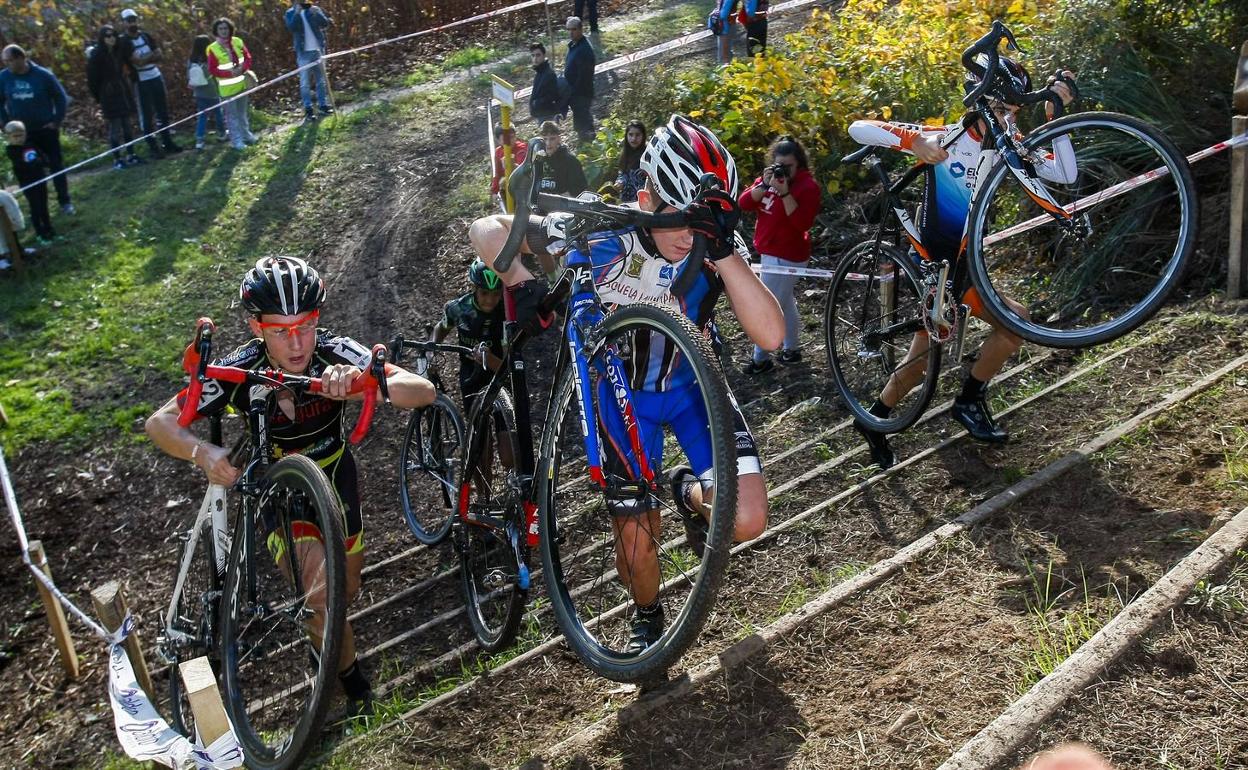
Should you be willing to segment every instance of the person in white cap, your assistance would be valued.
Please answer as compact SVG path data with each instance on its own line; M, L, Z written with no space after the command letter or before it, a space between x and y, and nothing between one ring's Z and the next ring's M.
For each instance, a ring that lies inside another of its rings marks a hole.
M123 46L122 57L130 63L136 84L137 100L139 107L140 130L144 135L163 128L170 124L166 86L157 63L163 60L163 51L160 41L150 33L141 29L137 12L132 9L124 9L121 14L122 25L127 32L118 43ZM158 145L155 137L148 137L147 142L154 156L161 157L165 152L176 153L183 149L174 142L171 129L159 133L160 141Z

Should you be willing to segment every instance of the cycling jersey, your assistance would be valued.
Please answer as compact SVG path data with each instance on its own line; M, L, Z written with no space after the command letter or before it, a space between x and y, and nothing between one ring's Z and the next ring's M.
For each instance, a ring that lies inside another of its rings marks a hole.
M479 308L475 301L475 292L469 292L445 304L440 326L445 329L455 329L459 345L474 349L482 343L486 343L489 351L500 358L503 351L504 306L502 302L498 303L493 311L487 313ZM466 355L460 354L460 375L461 385L466 381L483 381L488 379L490 373Z
M954 259L959 251L976 180L991 169L979 167L984 139L973 126L958 124L936 127L861 119L850 125L850 137L861 144L894 148L912 154L913 142L920 136L937 139L949 156L941 163L929 166L926 172L919 225L922 243L932 259ZM1041 157L1035 168L1042 179L1063 184L1073 183L1077 172L1074 150L1067 135L1054 140L1052 151ZM992 156L984 156L985 162Z
M347 554L363 550L362 521L355 464L344 438L343 413L346 402L308 393L298 393L293 398L293 420L270 398L268 420L275 458L290 454L304 454L323 468L338 494L344 509L344 532ZM325 329L317 329L314 353L305 376L320 377L327 368L336 364L346 364L366 370L371 360L370 351L351 338L337 335ZM200 417L222 413L229 405L246 414L250 401L250 387L245 384L228 383L209 379L204 385L198 408ZM253 369L277 368L269 359L262 340L254 338L223 358L213 361L214 365ZM177 395L179 407L184 401L187 393L185 388Z
M589 235L589 257L599 297L607 306L624 306L642 301L666 307L686 317L707 336L717 353L721 346L714 320L715 306L724 289L721 279L709 260L684 296L675 296L669 289L687 259L673 263L659 255L650 237L634 227L621 230L600 232ZM691 461L706 454L705 467L694 470L701 474L709 465L708 421L705 412L676 408L694 401L702 411L702 399L688 392L697 382L692 368L667 337L654 331L642 339L635 339L626 363L639 420L648 437L660 437L659 425L671 425L680 445ZM739 473L761 473L756 445L744 418L734 402ZM571 215L555 214L545 220L531 221L526 235L530 248L549 252L562 250L562 243L542 235L560 230L547 220ZM620 439L623 423L609 423L607 439L624 455L629 442ZM746 254L744 244L738 240L737 250ZM647 453L661 452L661 447L647 449ZM653 394L671 394L656 398Z

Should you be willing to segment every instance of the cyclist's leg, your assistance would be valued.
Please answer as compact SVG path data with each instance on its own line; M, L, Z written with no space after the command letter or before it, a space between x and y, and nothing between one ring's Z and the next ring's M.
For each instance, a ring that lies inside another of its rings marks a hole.
M981 346L978 358L966 376L961 392L955 399L950 415L968 431L973 438L982 441L998 443L1008 440L1008 432L996 424L987 402L986 393L989 381L997 375L1008 359L1021 347L1022 339L1003 328L984 308L976 291L972 287L963 296L963 302L969 306L972 314L984 319L992 328L992 332ZM1011 298L1002 297L1008 306L1023 318L1028 319L1028 310Z
M877 406L882 405L890 410L898 403L917 385L923 380L926 372L927 353L930 342L925 331L915 333L902 365L893 372L872 409L874 414ZM886 412L877 416L887 416Z
M756 443L733 394L730 389L728 395L734 411L734 425L738 481L734 541L743 542L757 537L765 530L769 512L766 486ZM714 495L712 458L710 452L711 443L707 434L709 422L703 400L692 393L672 401L682 406L678 413L665 417L700 483L690 485L685 492L685 500L691 509L707 515Z
M346 592L348 607L359 593L364 559L364 548L362 512L358 488L358 477L353 455L345 449L339 459L327 468L327 474L340 498L344 516L343 529L346 554ZM350 621L343 619L342 640L338 664L339 678L345 692L353 701L366 701L370 696L371 687L361 670L358 662L353 630Z
M608 499L616 545L616 566L622 582L629 588L635 602L640 606L650 605L657 598L660 581L660 571L656 544L661 542L661 519L656 503L648 493L637 499ZM599 414L600 438L604 445L604 470L608 478L634 479L630 461L636 457L629 445L623 420L616 409L602 409ZM662 462L662 426L656 419L664 394L634 390L632 403L640 429L648 444L644 448L652 469L658 472ZM615 403L604 378L599 383L599 404Z

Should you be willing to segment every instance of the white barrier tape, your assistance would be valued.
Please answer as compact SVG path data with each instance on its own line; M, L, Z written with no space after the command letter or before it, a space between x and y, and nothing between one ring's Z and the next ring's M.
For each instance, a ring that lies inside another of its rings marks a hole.
M1064 210L1068 215L1076 213L1126 193L1156 179L1169 175L1169 169L1163 166L1119 183L1088 197L1073 202L1065 206ZM984 246L989 246L1053 220L1047 213L990 235L982 241ZM1248 141L1248 133L1233 137L1192 154L1187 157L1189 165Z
M187 768L207 768L213 770L228 770L243 766L244 756L232 728L207 747L203 747L198 738L194 743L171 728L156 710L147 695L137 683L137 679L123 645L117 644L110 649L109 676L109 692L118 741L128 757L140 761L154 761L176 770ZM178 671L171 671L169 676L178 676Z
M628 65L687 45L711 36L710 30L704 29L611 60L595 68L595 75L621 68ZM769 18L821 2L826 2L826 0L791 0L771 7L768 12ZM515 92L516 99L521 99L530 95L532 91L531 86Z
M322 59L302 66L256 85L237 95L222 100L213 106L196 112L118 146L114 147L67 167L18 189L18 194L41 184L45 184L49 181L114 154L124 149L145 141L202 115L223 107L227 104L269 87L294 76L305 70L322 65Z
M750 267L755 273L762 274L766 273L770 274L793 275L802 277L823 278L830 278L834 276L834 271L825 269L792 267L775 265L764 265L751 262Z

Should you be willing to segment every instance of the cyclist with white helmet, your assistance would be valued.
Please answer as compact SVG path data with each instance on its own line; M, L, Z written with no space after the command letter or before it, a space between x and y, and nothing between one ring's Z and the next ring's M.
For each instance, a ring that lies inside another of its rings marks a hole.
M954 263L960 251L976 178L989 170L977 168L983 144L992 140L987 126L970 115L952 125L936 127L871 120L855 120L848 132L857 143L898 149L927 164L919 220L924 259ZM987 384L1019 348L1023 340L1002 327L986 313L974 288L968 289L961 299L973 314L993 326L949 413L976 440L998 444L1008 440L1008 432L996 423L986 401ZM907 365L895 371L869 411L886 419L896 404L925 376L923 366ZM1050 155L1036 169L1041 178L1068 183L1078 168L1068 136L1055 139ZM999 59L998 83L1005 83L1012 93L1025 94L1031 90L1031 78L1024 66L1003 55ZM855 421L854 426L866 438L873 460L885 470L897 461L886 435ZM1050 87L1067 105L1075 98L1074 73L1064 71L1050 81ZM1012 127L1020 106L1006 102L1001 94L990 94L994 114ZM924 361L929 342L925 331L915 335L905 361ZM969 74L965 86L968 93L979 84L980 78ZM1008 297L1006 302L1025 319L1027 310ZM1053 118L1053 104L1046 103L1048 118Z
M242 280L239 296L254 338L214 364L251 369L278 369L291 374L320 378L324 389L320 394L276 394L277 408L269 421L275 455L304 454L322 467L343 504L348 603L358 594L363 558L363 527L355 461L343 434L344 401L362 399L364 394L348 395L354 382L370 364L370 350L352 339L317 327L326 287L318 272L301 259L290 257L268 257L260 259ZM230 487L241 474L229 461L229 449L208 443L177 423L185 389L148 418L145 431L164 453L192 463L204 471L210 482ZM371 713L372 690L358 663L351 625L345 622L338 674L349 701L348 716ZM391 403L403 409L430 405L436 394L430 381L387 363L386 378ZM210 380L205 381L197 412L200 417L221 413L230 405L245 413L250 403L250 386ZM304 585L324 584L318 577L324 566L323 536L314 524L300 521L294 541L306 549L299 560ZM270 538L269 545L279 565L285 561L280 538ZM311 607L322 615L325 609L312 595ZM321 622L319 614L308 623L314 634Z
M634 206L651 213L685 211L688 227L616 230L589 235L590 258L599 296L607 304L622 305L645 301L672 308L687 317L717 344L713 310L720 295L725 294L744 331L757 344L772 350L783 344L784 324L779 304L748 266L743 245L735 241L732 217L724 217L698 198L707 174L715 176L722 196L737 196L738 180L734 160L710 130L676 114L650 137L640 162L647 179ZM653 344L646 354L650 363L639 392L648 397L634 401L641 422L670 424L692 466L675 467L669 476L675 503L683 517L691 546L697 554L705 540L704 502L714 496L708 438L697 439L709 429L700 398L689 397L686 389L698 387L681 369L687 365ZM739 481L734 537L738 542L754 538L765 529L768 511L767 494L757 447L741 412L734 402ZM665 622L658 599L659 571L657 556L629 563L629 586L636 606L631 649L641 651L660 636ZM563 235L571 215L560 213L515 224L527 228L522 251L537 255L549 272L554 269L554 256L568 250ZM517 260L500 277L512 290L520 323L532 321L548 288ZM646 552L640 519L655 512L646 501L612 501L612 512L619 520L617 546L620 552ZM471 243L487 264L492 266L514 224L511 216L497 215L476 220L470 229ZM670 286L693 248L695 230L708 238L708 256L700 274L683 297L673 294Z

